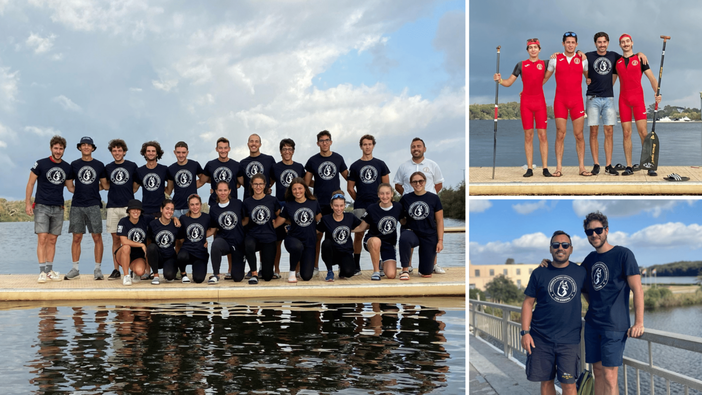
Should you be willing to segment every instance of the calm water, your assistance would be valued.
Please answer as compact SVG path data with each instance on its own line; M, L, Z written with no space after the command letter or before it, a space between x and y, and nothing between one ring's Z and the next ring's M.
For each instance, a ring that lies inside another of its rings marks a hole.
M660 153L659 162L661 166L702 165L702 123L656 123L656 133L660 139ZM521 166L526 164L524 149L524 135L520 120L499 120L498 124L496 166ZM469 167L491 167L493 163L494 121L488 120L470 120L469 125ZM577 166L578 164L571 124L569 119L567 130L563 160L564 166ZM618 123L614 128L613 164L625 162L622 141L622 129ZM556 167L555 151L556 128L554 120L549 120L547 130L549 146L549 167ZM589 132L586 119L584 133L586 145L585 164L589 169L593 163L590 151ZM604 142L604 133L600 125L598 136L600 165L605 165ZM538 149L538 139L535 132L534 141L534 164L541 168L541 159ZM641 148L640 144L634 144L633 153L634 164L639 162ZM635 129L632 136L632 142L641 142ZM652 125L648 124L649 133Z
M695 284L698 282L697 277L691 276L668 276L650 277L646 276L641 278L642 284L681 284L679 285Z
M3 394L50 393L233 393L250 394L277 393L414 394L462 394L466 392L465 373L465 301L461 298L428 299L429 306L410 300L386 300L382 302L342 302L240 301L228 303L176 303L145 305L50 306L22 305L0 306L0 330L3 335L3 349L0 367Z

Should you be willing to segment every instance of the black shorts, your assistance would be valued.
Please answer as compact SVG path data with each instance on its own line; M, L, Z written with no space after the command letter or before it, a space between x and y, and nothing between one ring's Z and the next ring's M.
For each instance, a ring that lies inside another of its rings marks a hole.
M145 259L145 254L142 248L136 247L131 247L130 255L130 259L129 263L133 262L135 260L140 258ZM118 251L123 247L121 246L114 252L115 257L118 253Z
M547 341L538 335L532 334L535 347L527 357L526 369L527 379L534 382L553 381L557 373L559 382L566 384L571 384L575 383L579 374L580 362L580 344L555 344Z

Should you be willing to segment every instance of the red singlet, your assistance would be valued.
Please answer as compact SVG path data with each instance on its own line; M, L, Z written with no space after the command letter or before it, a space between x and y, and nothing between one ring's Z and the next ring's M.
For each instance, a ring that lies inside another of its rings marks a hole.
M620 118L621 122L632 122L632 111L633 117L636 121L646 119L647 115L643 89L641 83L641 78L643 74L642 65L637 55L626 58L622 57L617 61L615 66L617 74L620 79L620 91L619 104ZM628 65L624 60L628 58Z
M584 116L584 110L582 89L583 66L581 57L575 54L569 63L565 54L561 53L557 55L555 72L556 82L556 89L554 105L554 112L555 118L562 118L567 119L569 109L571 118L574 120Z
M523 85L523 89L520 101L520 108L521 118L524 130L534 129L534 122L536 122L536 129L547 129L547 110L543 88L543 81L546 70L546 63L542 60L538 60L534 63L528 59L521 63L521 74Z

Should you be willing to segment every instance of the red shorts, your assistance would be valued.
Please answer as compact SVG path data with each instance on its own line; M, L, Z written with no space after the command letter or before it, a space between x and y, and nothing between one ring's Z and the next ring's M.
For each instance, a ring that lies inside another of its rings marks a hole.
M534 121L536 124L536 129L547 129L547 109L545 99L543 96L532 97L522 96L520 103L520 110L521 118L524 130L534 129Z
M647 119L647 113L643 95L638 92L628 94L625 92L620 94L619 102L620 122L632 122L632 111L633 113L633 119L637 121Z
M569 110L572 121L578 119L584 116L585 114L582 96L559 96L557 95L554 102L554 114L555 118L561 118L568 119L568 112Z

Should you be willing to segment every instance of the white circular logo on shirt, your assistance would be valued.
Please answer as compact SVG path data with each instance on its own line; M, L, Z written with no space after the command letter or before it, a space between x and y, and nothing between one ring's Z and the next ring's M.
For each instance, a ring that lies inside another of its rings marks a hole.
M162 230L156 234L155 239L156 244L159 248L164 249L172 247L174 243L175 238L172 232L168 230Z
M177 172L174 178L175 178L176 185L181 188L185 188L191 185L193 179L193 175L190 171L186 169L182 169Z
M632 66L637 66L639 63L637 60L632 60Z
M573 300L577 292L577 287L573 278L566 275L558 275L549 282L548 291L551 298L558 303L567 303Z
M389 234L395 231L397 221L395 217L389 216L388 216L381 218L381 219L378 223L377 227L380 232L385 235Z
M336 166L333 162L329 161L324 161L318 168L318 174L322 179L327 181L333 179L337 174L337 170Z
M609 270L606 264L602 262L598 262L593 265L591 272L591 279L593 287L597 292L607 285L609 277Z
M66 174L64 170L59 167L53 167L46 173L46 177L49 182L55 185L65 184L64 183L66 179Z
M374 183L377 179L378 175L378 171L375 167L370 165L367 165L362 167L360 171L360 178L362 182L366 184L370 184Z
M146 240L146 235L143 229L135 227L129 230L127 235L128 239L134 242L138 243L142 243Z
M408 208L408 213L412 219L417 220L423 220L427 218L429 214L429 207L427 203L422 201L416 201L410 205L409 210Z
M310 208L304 207L299 209L294 213L293 217L296 224L301 227L306 227L314 223L314 212Z
M346 244L349 239L349 237L351 233L350 228L347 226L340 226L336 228L335 228L333 232L332 233L332 237L333 239L337 244L342 245Z
M538 70L542 70L543 69L543 65L540 63L539 62L536 66L536 67Z
M281 173L280 177L280 181L281 185L287 188L291 185L293 179L299 176L294 170L290 169L286 169Z
M238 223L238 218L236 214L231 211L225 211L218 216L218 223L221 228L225 230L233 230Z
M82 184L87 185L92 184L96 179L96 175L97 177L96 171L90 166L82 166L78 172L78 179Z
M574 63L576 64L580 64L581 61L579 57L576 56L574 59Z
M254 208L251 213L251 220L258 225L263 225L267 223L271 218L271 214L270 210L267 206L263 205L259 205Z
M194 223L189 225L186 229L186 233L188 240L194 243L198 242L204 239L205 233L205 229L200 223Z
M159 175L155 173L149 173L144 177L143 182L143 187L148 191L152 192L158 190L161 184L161 179Z
M249 179L254 175L260 173L264 173L264 166L258 161L253 161L249 163L248 163L246 167L245 173Z
M604 57L600 57L595 60L593 67L596 72L600 75L608 75L611 73L612 69L612 64L610 60L608 58Z
M117 167L112 171L110 175L110 182L116 185L122 185L126 184L129 180L129 174L126 169L125 169L121 167Z
M221 182L219 181L224 181L228 183L232 180L233 175L232 170L226 167L222 166L216 169L213 173L213 178L216 183Z

